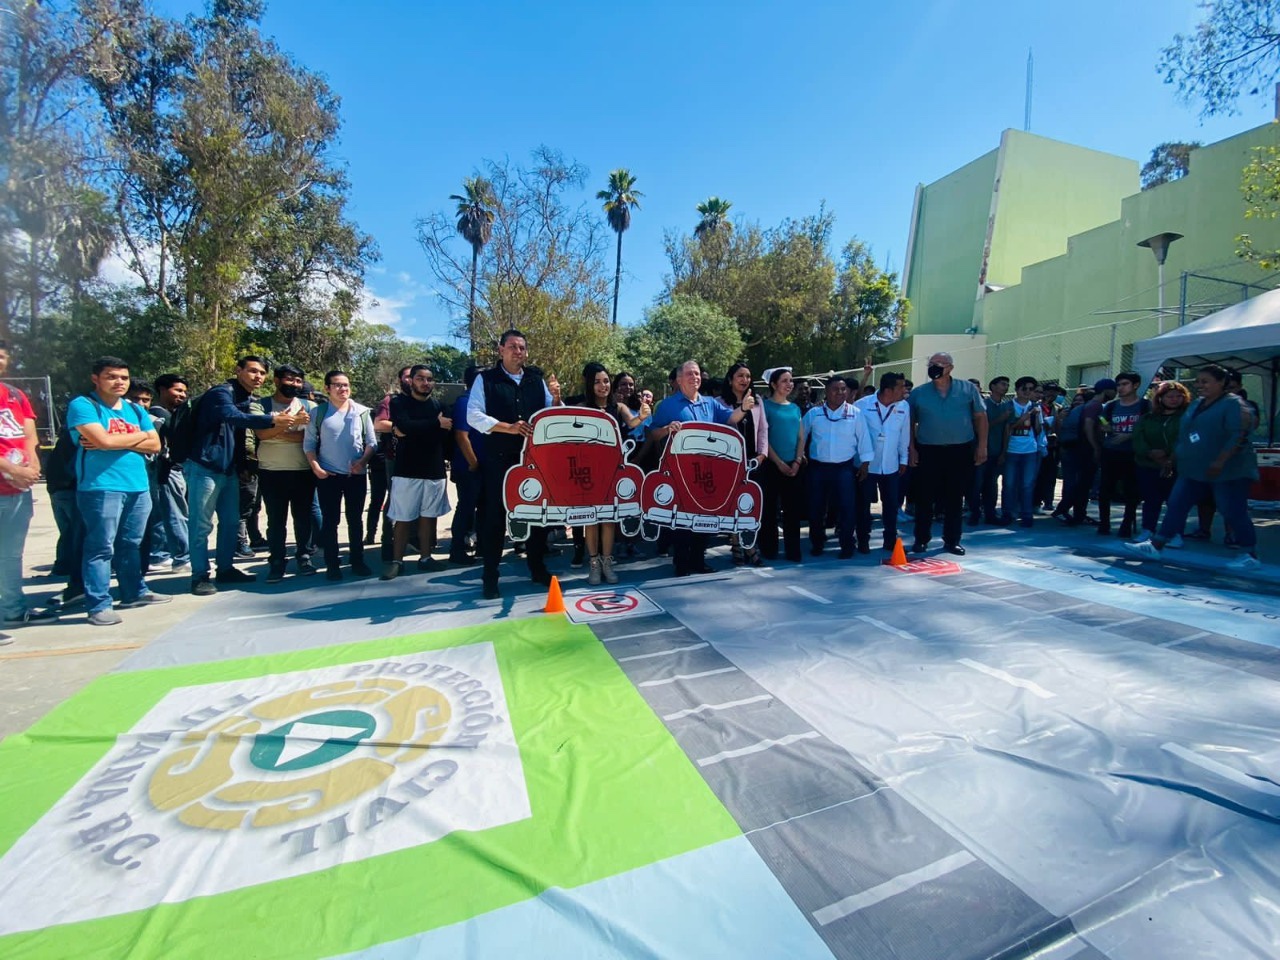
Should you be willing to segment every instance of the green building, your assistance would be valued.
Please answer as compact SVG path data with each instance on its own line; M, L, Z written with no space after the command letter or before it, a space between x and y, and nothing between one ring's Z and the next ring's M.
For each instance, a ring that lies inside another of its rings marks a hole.
M1193 151L1187 177L1140 192L1139 162L1008 129L996 149L933 183L916 187L903 281L913 309L905 338L889 346L890 364L920 382L928 356L942 349L953 354L958 377L1032 376L1074 386L1130 366L1132 344L1272 287L1280 280L1236 257L1237 236L1248 231L1266 249L1280 248L1280 223L1245 219L1240 176L1256 147L1277 144L1277 125L1269 124ZM1162 288L1155 256L1138 243L1165 232L1182 236L1169 246Z

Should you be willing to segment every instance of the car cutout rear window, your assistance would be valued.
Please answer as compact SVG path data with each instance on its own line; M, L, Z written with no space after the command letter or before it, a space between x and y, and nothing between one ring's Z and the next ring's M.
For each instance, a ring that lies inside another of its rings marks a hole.
M677 454L707 455L739 462L742 458L742 444L737 436L715 433L686 427L675 434L672 444L671 452Z
M581 418L574 416L571 421L566 417L553 417L542 419L535 428L534 443L591 443L609 445L617 445L617 434L612 424L606 421L593 418Z

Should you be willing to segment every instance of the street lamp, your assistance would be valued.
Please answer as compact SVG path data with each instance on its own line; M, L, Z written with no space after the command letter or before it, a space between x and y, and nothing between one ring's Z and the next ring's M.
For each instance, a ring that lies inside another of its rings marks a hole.
M1182 234L1171 232L1164 232L1138 242L1137 246L1149 248L1155 257L1158 267L1158 334L1163 334L1164 320L1164 268L1169 246L1175 241L1182 238Z

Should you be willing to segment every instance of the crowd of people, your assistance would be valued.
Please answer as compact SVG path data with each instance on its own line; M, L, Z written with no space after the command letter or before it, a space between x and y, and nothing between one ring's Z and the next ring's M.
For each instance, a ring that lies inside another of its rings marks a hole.
M437 400L435 372L426 364L409 365L374 409L357 402L348 373L331 369L317 391L297 366L245 355L229 379L193 397L187 377L170 372L149 382L132 377L127 360L102 356L89 371L90 390L72 400L44 473L59 532L54 572L68 582L49 609L29 608L22 594L22 551L32 513L31 489L41 476L34 416L24 393L0 383L0 611L7 626L50 622L80 603L95 626L121 623L120 611L171 600L146 584L152 569L190 575L190 593L204 597L257 579L234 564L266 550L266 583L319 573L318 557L328 581L374 576L364 548L380 543L381 579L401 577L411 547L420 572L481 563L483 597L499 597L499 564L508 548L503 486L507 470L519 461L534 413L563 403L598 408L613 417L641 469L653 469L667 440L689 422L725 423L741 433L748 466L764 493L758 539L730 537L733 563L802 562L805 527L810 557L824 554L832 530L840 559L872 553L873 504L879 503L880 550L893 551L901 522L913 524L912 554L927 552L938 521L944 551L963 556L964 525L1031 525L1038 512L1129 540L1125 549L1147 558L1210 534L1215 509L1223 514L1228 544L1243 551L1229 566L1243 570L1258 564L1247 491L1259 472L1250 437L1259 415L1231 371L1209 364L1195 376L1196 399L1182 382L1162 381L1146 391L1138 374L1124 372L1067 396L1060 386L1027 376L979 382L953 378L954 359L944 352L929 357L928 382L916 387L900 373L819 380L798 380L786 365L765 370L759 380L740 362L712 382L693 359L672 370L664 399L598 363L586 364L577 394L564 399L558 378L529 365L526 336L511 329L501 336L495 366L465 371L466 391L451 404ZM589 584L616 583L615 554L636 555L640 545L607 522L573 530L573 567L586 567ZM680 576L707 572L708 533L664 529L655 547ZM510 549L523 554L532 581L548 585L548 527L535 527ZM447 560L437 559L438 520L453 509ZM0 375L7 369L8 347L0 343ZM1194 509L1200 525L1184 529Z

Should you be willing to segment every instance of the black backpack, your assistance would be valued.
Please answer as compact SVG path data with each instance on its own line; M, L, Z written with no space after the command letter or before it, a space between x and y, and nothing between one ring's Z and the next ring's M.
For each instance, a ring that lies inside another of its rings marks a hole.
M167 434L167 461L173 465L180 465L190 458L195 445L198 407L205 394L188 399L174 408L169 419Z

